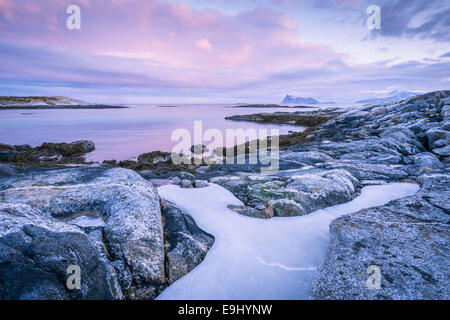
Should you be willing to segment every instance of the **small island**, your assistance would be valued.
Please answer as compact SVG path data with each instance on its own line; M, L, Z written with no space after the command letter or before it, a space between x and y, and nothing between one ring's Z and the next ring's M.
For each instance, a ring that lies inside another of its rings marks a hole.
M0 110L23 109L108 109L129 108L125 106L107 105L103 104L89 103L76 99L68 97L62 96L54 96L50 97L42 96L0 96Z
M226 120L239 121L246 121L263 123L296 125L310 127L318 124L323 123L329 120L333 117L343 112L343 111L335 108L333 109L327 109L312 111L283 112L268 113L264 113L241 115L235 115L225 118Z

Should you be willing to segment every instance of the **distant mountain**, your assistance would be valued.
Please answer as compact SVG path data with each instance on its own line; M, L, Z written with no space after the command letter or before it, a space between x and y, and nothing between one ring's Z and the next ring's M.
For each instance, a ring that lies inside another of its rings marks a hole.
M320 104L318 103L320 102L315 99L310 97L308 98L299 97L291 95L286 95L286 96L282 102L280 103L285 104L289 104L293 103L298 104Z
M372 98L358 101L355 103L378 103L393 102L402 100L414 96L419 95L419 93L404 91L400 91L396 90L386 94L378 95Z

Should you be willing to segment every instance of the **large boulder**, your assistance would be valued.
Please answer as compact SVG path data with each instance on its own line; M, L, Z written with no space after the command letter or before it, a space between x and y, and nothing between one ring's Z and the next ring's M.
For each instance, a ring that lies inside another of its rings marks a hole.
M450 221L448 200L450 196L448 188L450 181L448 170L441 173L429 173L421 176L422 189L414 196L392 202L382 206L363 210L334 220L330 226L331 246L319 269L319 275L315 282L312 293L313 299L433 299L446 300L450 298L450 267L449 262L450 243L448 239L450 232ZM381 289L369 289L367 283L369 266L377 266L381 271Z
M382 139L382 144L401 153L403 155L410 155L425 151L425 149L416 136L411 130L407 128L402 126L396 127L391 127L384 130L380 135Z
M63 225L63 223L41 221L36 223L34 214L30 214L31 209L24 206L18 207L0 204L0 214L2 221L0 232L0 284L0 299L53 299L119 299L123 298L121 289L114 277L108 270L108 266L100 257L96 247L92 244L87 235L77 228ZM80 290L69 290L66 284L68 275L66 270L72 265L80 267L81 285ZM20 215L22 219L13 219L12 214Z
M27 174L21 174L0 180L0 241L2 248L0 252L0 274L8 276L0 282L17 281L17 286L2 286L1 293L2 298L31 298L35 299L60 298L104 299L124 297L134 299L148 299L156 296L165 283L163 236L162 222L158 194L152 185L133 172L126 169L84 168L43 171L37 171ZM81 217L92 217L105 221L98 241L94 241L90 233L70 223ZM78 265L81 269L83 287L80 293L71 292L65 287L66 275L66 267L71 264ZM42 279L41 287L34 279ZM122 287L112 285L119 281ZM32 276L24 275L28 271L32 272ZM132 281L121 281L128 278Z
M312 171L288 172L280 172L280 174L289 174L285 176L254 176L247 174L243 174L231 176L218 177L211 179L211 182L218 184L231 191L234 195L248 206L261 211L260 213L256 213L251 210L244 210L244 214L256 217L268 217L267 212L273 210L273 215L278 216L293 216L304 215L325 207L346 202L352 199L356 196L356 188L358 181L348 172L344 170L310 170ZM234 211L240 212L243 210L238 208Z

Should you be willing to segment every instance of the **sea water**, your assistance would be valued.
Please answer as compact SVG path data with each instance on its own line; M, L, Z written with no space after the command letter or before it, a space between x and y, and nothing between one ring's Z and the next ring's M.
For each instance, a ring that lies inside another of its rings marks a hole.
M261 108L235 108L228 105L208 105L179 105L171 106L149 105L132 105L128 108L122 109L62 109L0 110L0 143L12 145L27 144L34 146L38 146L44 142L70 142L78 140L92 140L96 146L96 150L87 155L87 160L97 161L134 159L140 154L157 150L170 152L178 141L171 141L171 133L177 129L187 129L193 133L194 121L202 121L204 130L210 129L220 129L225 136L225 129L267 129L269 134L271 129L279 129L280 134L286 134L290 131L303 131L303 127L289 125L263 124L251 122L241 122L225 120L226 116L267 112L287 111L291 112L311 109Z

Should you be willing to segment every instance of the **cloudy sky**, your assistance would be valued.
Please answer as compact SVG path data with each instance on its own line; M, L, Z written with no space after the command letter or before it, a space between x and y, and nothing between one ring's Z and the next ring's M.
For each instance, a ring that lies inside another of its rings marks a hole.
M286 93L307 97L311 96L323 101L350 102L395 90L404 90L420 92L450 88L450 0L440 0L215 0L0 0L0 95L65 95L93 102L163 103L254 102L279 103ZM81 8L81 30L68 30L66 8L73 3ZM369 16L366 11L371 4L381 7L381 29L368 30L366 21Z

